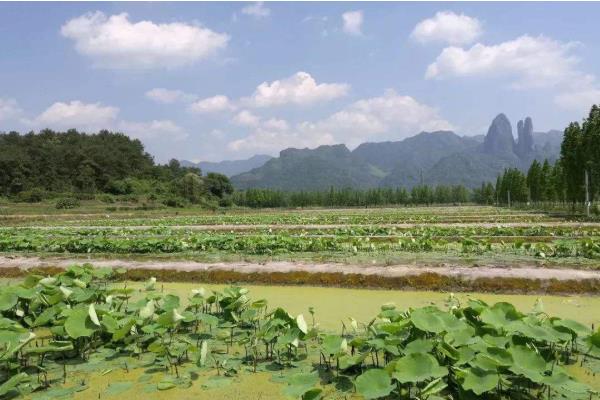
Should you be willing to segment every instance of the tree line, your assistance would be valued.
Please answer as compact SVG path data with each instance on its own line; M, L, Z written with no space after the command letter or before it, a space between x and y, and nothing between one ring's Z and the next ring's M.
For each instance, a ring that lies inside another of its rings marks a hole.
M157 164L145 150L142 143L123 134L103 130L96 134L88 134L72 130L58 132L46 129L36 133L32 132L22 135L17 132L0 133L0 195L18 201L38 202L47 198L68 197L83 199L101 195L102 199L143 197L151 201L155 200L170 205L182 205L186 203L201 203L228 204L233 188L228 178L223 175L211 173L204 177L198 168L182 167L176 159L164 165Z
M235 205L254 208L273 207L361 207L393 205L408 205L455 204L466 203L470 201L471 192L465 187L460 185L453 186L441 185L436 186L420 185L414 187L410 190L403 188L384 188L366 189L344 188L338 189L333 187L325 191L299 191L295 192L267 189L251 189L235 192L232 199Z

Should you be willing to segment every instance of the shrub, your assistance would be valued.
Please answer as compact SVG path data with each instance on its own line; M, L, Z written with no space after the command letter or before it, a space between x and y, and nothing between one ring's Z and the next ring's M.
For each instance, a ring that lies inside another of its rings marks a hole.
M45 191L41 189L36 188L31 190L19 192L16 197L16 202L22 202L35 203L40 202L48 195Z
M80 206L80 201L76 198L64 198L57 200L57 201L55 205L56 209L71 209L76 208Z
M74 198L78 200L91 200L95 199L95 197L94 193L88 192L77 192L74 194Z
M181 208L185 207L186 203L187 203L186 200L180 197L171 197L164 199L162 202L165 206L170 207L174 207Z
M104 203L107 203L111 204L115 202L115 199L113 195L104 193L105 194L100 194L96 196L96 199Z

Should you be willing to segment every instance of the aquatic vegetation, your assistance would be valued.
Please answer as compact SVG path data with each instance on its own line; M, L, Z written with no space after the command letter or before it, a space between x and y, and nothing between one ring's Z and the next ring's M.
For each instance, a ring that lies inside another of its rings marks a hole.
M556 318L546 314L541 301L528 313L523 313L508 303L487 304L476 299L463 304L452 295L443 307L430 306L404 310L393 304L385 304L373 319L362 322L352 319L342 322L340 333L321 331L315 317L319 310L308 309L306 315L291 315L280 307L271 308L265 300L253 300L246 289L234 286L218 291L194 288L185 299L163 291L158 279L149 278L140 290L118 280L126 271L77 265L53 276L27 275L20 284L2 287L0 293L0 397L17 394L60 393L62 397L87 389L87 384L72 376L70 368L86 368L108 374L112 368L138 368L163 377L153 384L156 390L191 387L197 374L208 374L211 378L202 385L207 388L230 384L240 374L272 371L274 379L281 383L282 397L312 399L334 394L386 399L419 398L424 399L515 398L528 399L551 398L587 399L598 394L593 389L571 377L568 368L576 365L592 374L600 368L600 333L573 320ZM114 382L106 390L114 395L131 389L133 382Z

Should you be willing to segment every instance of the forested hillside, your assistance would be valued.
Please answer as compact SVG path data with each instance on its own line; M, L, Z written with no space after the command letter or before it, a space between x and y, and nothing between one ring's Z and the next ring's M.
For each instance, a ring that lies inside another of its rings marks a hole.
M145 152L142 143L123 134L104 131L94 134L86 134L71 130L64 132L44 130L38 133L21 134L14 132L0 135L0 196L10 197L18 201L36 201L59 196L71 196L75 198L88 198L100 193L116 196L143 196L149 200L159 200L171 205L186 202L197 203L212 197L221 199L232 192L228 179L220 174L209 174L203 178L199 169L183 167L174 159L167 165L157 165L149 154Z

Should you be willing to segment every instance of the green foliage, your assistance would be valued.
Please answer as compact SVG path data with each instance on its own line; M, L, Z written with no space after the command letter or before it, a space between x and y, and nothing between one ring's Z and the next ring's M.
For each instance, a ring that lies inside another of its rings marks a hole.
M55 206L56 209L71 209L76 208L80 206L80 202L79 199L73 198L61 198L56 201Z
M106 371L107 363L133 368L163 369L165 376L157 383L156 390L188 387L193 384L188 373L208 372L213 376L201 384L206 390L235 383L231 378L241 374L273 370L272 380L285 383L282 392L288 397L305 400L318 399L324 395L343 396L354 384L357 393L366 399L392 398L410 399L417 393L419 398L483 398L506 399L591 398L596 392L567 375L566 365L577 364L585 368L600 355L600 332L593 332L577 322L547 316L539 302L530 314L521 313L508 303L489 304L471 299L465 307L449 301L450 309L444 310L431 306L404 311L386 304L364 329L343 330L341 335L323 332L309 326L301 315L294 317L282 308L269 309L265 300L252 301L247 289L231 286L222 291L193 290L187 300L156 290L156 279L151 279L142 291L111 281L119 272L85 265L73 267L53 277L29 276L19 284L0 289L0 395L47 391L48 396L55 394L56 379L44 379L39 375L60 374L65 390L83 386L62 366L73 365L93 371ZM111 382L104 395L122 395L133 387L133 382ZM42 329L51 336L41 345L30 329ZM153 361L126 365L133 359Z

